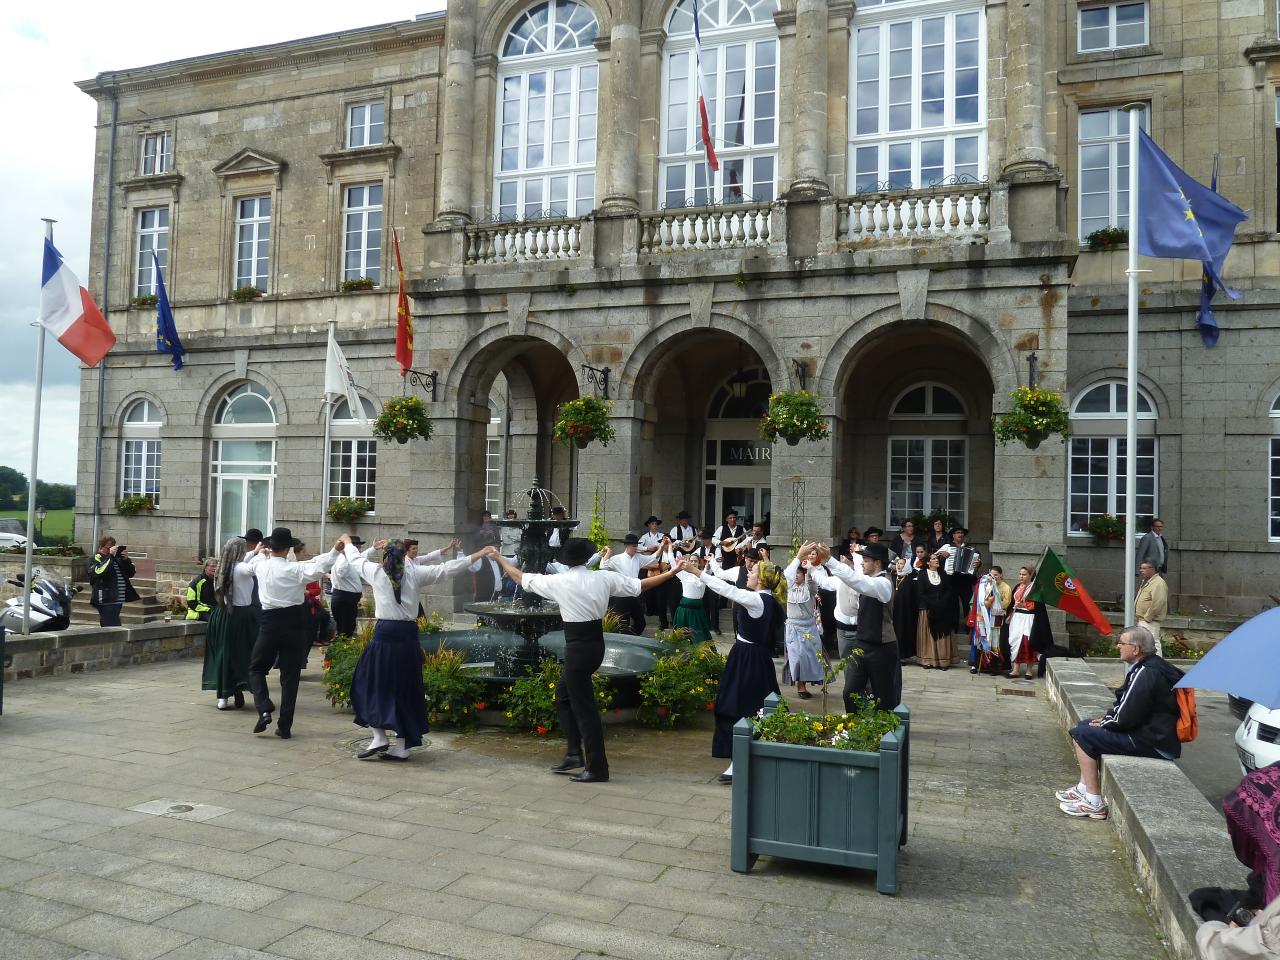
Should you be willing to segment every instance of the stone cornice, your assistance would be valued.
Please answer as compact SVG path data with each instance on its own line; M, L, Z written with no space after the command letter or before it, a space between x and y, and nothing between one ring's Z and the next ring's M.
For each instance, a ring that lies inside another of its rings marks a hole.
M1244 52L1245 57L1252 63L1256 64L1262 62L1280 61L1280 39L1272 38L1266 38L1251 44Z
M139 176L118 181L117 185L121 190L128 192L156 188L170 188L176 193L184 178L182 174L176 173Z
M366 147L345 149L319 155L318 159L325 165L327 182L332 183L335 168L364 161L386 160L389 175L394 176L394 163L401 151L401 147L393 142Z
M443 14L426 19L393 23L292 41L185 59L125 70L102 72L95 77L75 84L84 92L97 99L116 91L136 91L316 63L400 48L418 47L434 41L443 44L445 18Z

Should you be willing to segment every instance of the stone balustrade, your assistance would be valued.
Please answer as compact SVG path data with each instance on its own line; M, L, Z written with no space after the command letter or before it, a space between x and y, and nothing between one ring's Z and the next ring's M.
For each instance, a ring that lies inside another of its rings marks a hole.
M466 265L489 264L506 264L577 259L583 255L584 228L583 221L577 218L558 218L554 219L489 223L467 226L465 232L464 252Z
M771 233L770 219L773 205L770 201L737 205L664 209L655 213L640 214L639 249L640 253L661 253L762 246L768 245Z
M982 242L988 233L990 189L986 183L958 183L924 188L860 194L838 201L837 220L837 240L845 244L938 238Z

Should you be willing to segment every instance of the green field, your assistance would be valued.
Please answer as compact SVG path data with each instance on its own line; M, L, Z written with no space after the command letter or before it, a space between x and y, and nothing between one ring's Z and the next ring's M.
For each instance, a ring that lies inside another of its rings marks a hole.
M62 537L71 538L73 534L74 522L74 511L71 509L49 510L43 524L43 533L45 538ZM27 516L26 510L20 511L0 511L0 517L8 517L17 518L25 527ZM41 531L41 524L37 518L36 525L37 532Z

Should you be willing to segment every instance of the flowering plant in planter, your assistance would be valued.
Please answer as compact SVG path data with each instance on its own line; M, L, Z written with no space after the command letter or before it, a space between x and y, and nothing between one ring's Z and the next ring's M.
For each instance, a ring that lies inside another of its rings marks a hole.
M133 296L130 301L131 308L138 309L146 309L155 307L158 302L158 296L154 294L146 294L142 295Z
M1011 411L993 416L992 421L995 440L1002 445L1017 441L1034 450L1045 439L1054 434L1060 435L1064 440L1070 433L1069 413L1060 394L1051 390L1022 386L1010 393L1015 405Z
M883 735L898 729L901 721L897 714L877 708L873 700L863 699L852 713L814 715L806 713L791 713L784 701L780 701L772 712L761 709L751 722L759 739L769 742L827 747L868 752L877 752Z
M147 495L130 495L119 500L117 504L117 513L122 516L134 516L140 513L149 513L155 510L155 504Z
M465 668L465 655L460 651L446 649L441 643L435 652L425 655L422 670L425 696L429 710L429 720L432 724L446 722L451 723L463 730L467 730L474 726L477 711L484 708L484 682L475 672Z
M330 500L327 509L328 518L336 522L349 523L358 519L372 510L373 504L368 500L344 497L337 497Z
M1084 239L1089 251L1105 251L1117 249L1121 245L1128 244L1128 233L1126 229L1114 226L1107 226L1091 233Z
M375 283L373 279L366 276L342 280L340 286L340 292L347 293L366 291L374 289Z
M540 736L554 732L559 725L555 704L555 692L562 670L561 664L553 657L547 657L535 668L513 683L503 695L504 716L516 727L523 728ZM612 706L613 696L604 677L597 673L592 678L596 704L602 715Z
M263 291L255 286L250 285L246 285L235 288L231 294L231 299L237 302L250 302L259 299L264 295Z
M641 703L636 718L643 725L667 730L691 722L701 715L714 710L719 678L724 669L725 657L719 654L711 644L701 644L682 649L676 646L677 652L657 659L653 669L640 680Z
M409 439L417 437L428 440L432 434L431 424L427 416L424 402L419 398L411 396L391 397L383 403L383 411L373 423L372 432L376 438L390 442L406 443Z
M567 444L572 443L583 449L592 441L598 441L606 447L616 437L608 416L613 406L609 402L593 397L581 397L560 405L553 431L553 440Z
M770 396L767 411L760 421L760 438L773 442L780 437L789 445L796 445L801 439L820 440L829 435L829 427L820 409L815 395L805 390L779 392Z
M1086 525L1086 529L1099 543L1116 542L1123 540L1125 536L1125 518L1105 513L1090 517Z

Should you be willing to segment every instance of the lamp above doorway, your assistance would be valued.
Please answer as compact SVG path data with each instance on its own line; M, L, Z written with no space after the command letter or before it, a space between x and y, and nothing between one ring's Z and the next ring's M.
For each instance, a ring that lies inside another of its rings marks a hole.
M749 377L743 367L743 356L741 343L738 343L737 371L727 384L731 396L738 401L745 398L750 381Z

